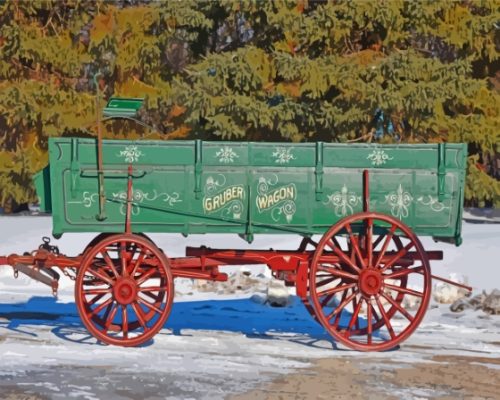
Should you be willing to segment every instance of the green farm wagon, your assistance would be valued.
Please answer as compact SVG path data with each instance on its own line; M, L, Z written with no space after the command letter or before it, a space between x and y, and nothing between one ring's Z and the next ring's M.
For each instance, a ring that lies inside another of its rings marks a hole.
M429 303L432 277L428 261L442 258L442 251L425 251L417 235L429 236L459 245L461 241L461 222L467 149L465 144L375 145L368 144L211 142L195 141L105 141L77 138L54 138L49 141L50 164L34 178L42 210L52 214L54 237L71 232L97 232L98 236L76 257L66 257L47 242L31 255L0 257L0 264L8 265L50 285L57 291L58 268L75 278L76 304L83 323L94 336L104 343L127 346L140 345L154 336L167 322L174 296L174 279L178 277L225 282L227 275L219 270L228 265L267 264L275 277L296 288L296 292L312 315L338 342L357 350L383 350L392 348L410 335L422 320ZM303 238L296 250L252 250L187 248L185 257L169 258L169 249L159 249L146 235L150 232L180 233L184 235L220 233L237 234L250 243L257 234L293 234Z

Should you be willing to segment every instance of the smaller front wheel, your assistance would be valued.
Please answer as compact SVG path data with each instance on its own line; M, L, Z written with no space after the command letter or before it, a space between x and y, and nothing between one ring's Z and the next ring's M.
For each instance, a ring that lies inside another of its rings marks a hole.
M153 337L164 325L170 313L174 296L173 280L168 259L151 241L139 235L120 234L106 237L87 250L76 279L75 290L75 298L78 310L83 323L92 335L104 343L123 346L139 346Z

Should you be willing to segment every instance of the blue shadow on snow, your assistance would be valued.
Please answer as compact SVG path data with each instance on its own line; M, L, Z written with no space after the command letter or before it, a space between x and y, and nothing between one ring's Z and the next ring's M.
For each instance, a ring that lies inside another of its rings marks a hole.
M281 333L292 333L297 335L290 336L289 341L297 341L309 346L314 346L317 341L324 340L330 341L335 348L330 336L319 323L312 318L298 297L293 297L290 306L279 308L259 304L249 299L217 300L174 302L172 311L165 327L172 330L174 335L182 335L182 330L214 330L241 333L247 336L265 339L273 339ZM0 303L0 327L26 336L37 337L36 333L30 331L28 326L39 325L48 326L57 337L68 341L91 344L100 344L86 330L80 320L75 303L61 303L52 297L44 297L36 296L23 303ZM341 325L346 326L349 322L351 314L344 312L341 318ZM299 340L296 336L303 336Z

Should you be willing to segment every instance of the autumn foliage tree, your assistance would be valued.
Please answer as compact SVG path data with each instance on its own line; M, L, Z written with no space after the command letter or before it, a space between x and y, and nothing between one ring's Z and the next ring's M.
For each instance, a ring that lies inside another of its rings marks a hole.
M500 7L497 1L349 1L345 0L323 1L202 1L190 0L159 2L134 0L113 2L65 0L22 2L0 0L0 205L11 199L19 203L34 199L30 176L47 162L47 137L59 135L95 135L96 95L93 77L100 72L101 107L110 96L146 97L146 105L140 118L155 129L150 130L127 122L106 123L106 137L167 139L192 138L231 140L401 142L468 142L471 150L466 195L470 204L500 204L500 186L497 167L500 149L499 92Z

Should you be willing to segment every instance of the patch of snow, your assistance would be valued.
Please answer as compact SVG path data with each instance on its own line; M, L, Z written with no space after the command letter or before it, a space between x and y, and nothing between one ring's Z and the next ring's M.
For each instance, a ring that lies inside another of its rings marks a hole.
M267 291L267 303L274 307L285 307L289 302L289 297L290 297L288 289L282 281L271 280L268 284Z

